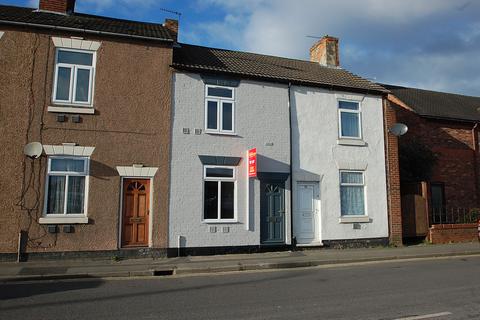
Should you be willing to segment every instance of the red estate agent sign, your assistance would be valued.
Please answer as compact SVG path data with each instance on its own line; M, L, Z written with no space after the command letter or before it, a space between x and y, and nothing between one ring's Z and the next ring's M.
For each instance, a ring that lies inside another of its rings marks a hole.
M256 177L257 175L257 155L256 148L255 148L248 150L248 173L249 177Z

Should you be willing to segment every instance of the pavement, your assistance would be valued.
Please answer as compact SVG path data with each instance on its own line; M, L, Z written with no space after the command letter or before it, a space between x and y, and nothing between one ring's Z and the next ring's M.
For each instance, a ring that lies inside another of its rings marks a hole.
M299 268L328 265L395 260L420 259L474 255L480 255L480 242L438 245L423 244L411 246L395 247L384 247L353 249L313 249L298 251L291 251L245 254L220 255L216 256L193 256L172 258L115 260L64 260L23 262L19 263L7 262L0 263L0 282L58 279L91 278L157 276L200 274L257 270Z

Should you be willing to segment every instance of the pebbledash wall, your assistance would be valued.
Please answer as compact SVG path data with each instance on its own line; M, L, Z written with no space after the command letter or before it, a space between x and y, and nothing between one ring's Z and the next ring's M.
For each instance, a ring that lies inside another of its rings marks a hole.
M158 171L153 179L152 228L150 247L167 248L168 208L168 186L171 74L169 67L172 60L171 44L135 41L121 39L80 35L88 41L99 41L100 45L97 52L94 99L95 114L80 114L81 123L73 123L68 113L66 122L57 122L57 113L47 111L52 104L51 97L54 68L55 48L52 36L67 38L75 34L67 33L47 33L33 30L4 27L0 43L0 143L2 150L0 157L0 253L13 255L18 250L17 241L20 230L28 232L26 253L42 253L117 250L119 246L119 226L121 178L116 168L141 163L149 167L157 167ZM70 143L95 148L91 156L87 224L75 224L73 233L64 233L60 227L57 234L48 233L46 225L38 224L43 212L47 160L45 156L32 162L23 155L24 144L37 140L46 145L60 145Z
M383 107L382 97L308 87L294 86L292 90L292 148L293 186L293 213L294 235L298 241L308 245L329 244L336 245L336 241L351 240L387 244L389 234L385 160ZM341 218L339 170L355 170L364 171L366 212L368 217ZM298 196L299 185L303 183L313 183L317 185L315 192L316 215L315 220L316 238L299 240L301 214L298 210L301 200ZM338 100L356 101L360 103L363 140L339 139Z
M247 177L248 162L247 151L252 148L257 148L258 172L290 173L290 163L288 93L287 85L247 80L240 80L235 90L235 106L234 113L235 135L226 135L205 133L205 95L206 85L200 74L192 73L174 72L173 116L171 154L171 174L169 224L169 248L177 248L180 242L181 248L260 246L260 180ZM198 155L226 157L241 157L240 162L237 167L236 209L237 219L236 223L204 223L203 218L203 209L204 167ZM285 220L284 228L286 244L290 243L290 179L285 182ZM189 129L189 134L185 133L183 129Z

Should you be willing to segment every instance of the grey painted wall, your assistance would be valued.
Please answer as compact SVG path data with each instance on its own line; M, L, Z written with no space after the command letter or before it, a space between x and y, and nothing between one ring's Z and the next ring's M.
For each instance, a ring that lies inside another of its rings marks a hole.
M205 133L205 85L199 74L189 73L175 73L174 78L174 88L171 169L170 207L169 218L169 247L178 247L178 236L182 237L182 247L259 245L260 241L260 182L256 179L248 183L247 172L247 150L256 147L258 155L258 171L289 173L290 152L289 137L288 89L286 85L243 80L235 90L235 136L231 136ZM237 191L236 195L237 223L203 223L203 166L197 155L209 155L243 157L237 169ZM285 232L286 240L290 239L289 180L286 184L286 215ZM190 134L183 134L183 128L190 128ZM202 134L196 135L193 129L202 129ZM212 232L212 227L216 227L216 232Z

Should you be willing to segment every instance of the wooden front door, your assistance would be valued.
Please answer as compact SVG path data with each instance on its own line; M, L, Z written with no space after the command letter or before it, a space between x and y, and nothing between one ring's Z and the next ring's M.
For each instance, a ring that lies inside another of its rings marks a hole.
M149 232L150 180L140 179L124 179L123 186L123 205L122 228L122 247L137 246L148 246L149 236Z

